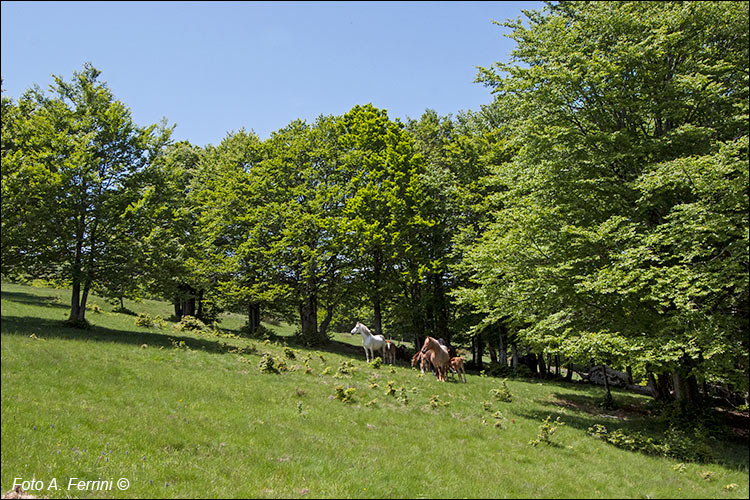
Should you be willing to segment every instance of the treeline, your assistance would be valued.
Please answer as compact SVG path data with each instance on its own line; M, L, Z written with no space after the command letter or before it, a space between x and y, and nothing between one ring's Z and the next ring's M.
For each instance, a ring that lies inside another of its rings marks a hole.
M477 80L491 89L494 99L478 111L443 117L428 109L419 119L393 120L371 104L356 106L343 116L321 116L311 124L297 120L263 140L245 130L229 133L219 145L202 147L171 141L167 124L138 127L89 64L68 83L57 76L49 94L31 88L15 102L2 98L2 272L5 277L40 277L72 286L70 322L84 323L87 296L93 290L117 300L151 294L173 301L176 316L191 315L211 322L223 310L245 311L250 334L260 328L260 318L296 318L301 342L326 342L328 332L365 320L376 332L418 343L426 334L470 345L477 365L486 347L499 364L533 352L543 373L552 361L628 369L638 380L649 381L655 396L696 403L716 384L748 394L748 11L746 2L560 2L505 24L517 44L511 62L480 69Z

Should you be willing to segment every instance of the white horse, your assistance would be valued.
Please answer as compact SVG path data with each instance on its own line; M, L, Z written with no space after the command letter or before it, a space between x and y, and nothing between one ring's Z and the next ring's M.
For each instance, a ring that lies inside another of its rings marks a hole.
M386 342L383 335L372 335L369 329L365 325L360 322L357 322L356 326L352 329L351 334L361 333L363 341L363 347L365 350L367 362L370 362L370 356L373 360L375 356L375 351L381 351L381 359L384 359L383 351Z

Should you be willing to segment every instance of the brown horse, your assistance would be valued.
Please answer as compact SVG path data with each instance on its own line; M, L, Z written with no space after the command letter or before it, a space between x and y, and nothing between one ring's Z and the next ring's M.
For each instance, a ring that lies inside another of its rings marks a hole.
M396 345L390 340L386 340L384 348L384 359L383 361L387 364L391 364L395 365L396 353Z
M463 375L463 382L466 383L466 378L464 366L464 361L462 357L452 357L450 360L450 371L453 373L458 375L460 381Z
M436 375L439 381L446 381L446 375L450 362L450 356L447 348L439 344L437 340L428 336L426 339L420 352L423 354L428 356L428 358L436 370Z
M421 350L417 351L411 359L411 364L412 368L419 364L422 375L427 371L431 371L431 364L429 360L427 355L422 354Z

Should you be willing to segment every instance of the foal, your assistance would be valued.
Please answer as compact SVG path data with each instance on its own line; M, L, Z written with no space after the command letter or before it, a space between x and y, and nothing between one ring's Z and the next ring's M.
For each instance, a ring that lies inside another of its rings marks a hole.
M383 360L386 364L391 363L389 364L395 365L396 355L396 345L390 340L386 340L384 348L384 360Z
M430 364L427 356L422 354L422 353L419 349L411 359L411 365L413 369L419 362L421 373L424 374L425 370L430 371Z
M464 365L464 361L462 357L452 357L450 360L450 368L451 372L457 374L459 379L459 381L463 375L463 382L466 383L466 379Z

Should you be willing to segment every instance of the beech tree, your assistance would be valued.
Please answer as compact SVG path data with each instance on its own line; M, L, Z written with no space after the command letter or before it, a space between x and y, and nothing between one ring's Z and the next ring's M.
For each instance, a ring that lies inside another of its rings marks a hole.
M747 388L748 252L747 136L748 132L748 12L745 3L725 2L654 3L646 2L563 2L527 12L528 26L519 21L505 23L518 44L511 63L481 69L477 79L490 87L510 117L517 154L497 170L497 180L507 188L495 221L468 257L488 314L510 314L526 340L552 351L576 356L584 339L603 362L626 362L672 377L675 397L690 404L696 401L698 381L715 380L728 381L729 374L746 373L731 380Z
M124 104L116 99L105 83L97 81L101 73L90 64L85 64L82 72L74 72L71 83L56 75L48 96L37 87L24 92L16 105L8 103L8 125L6 129L6 102L3 111L2 204L3 273L46 278L69 284L72 288L69 322L76 325L84 324L87 298L92 287L101 282L113 263L126 264L132 261L122 255L123 243L138 236L132 232L135 226L126 222L128 208L139 201L143 179L137 175L158 156L169 139L171 129L152 125L144 128L136 125Z

